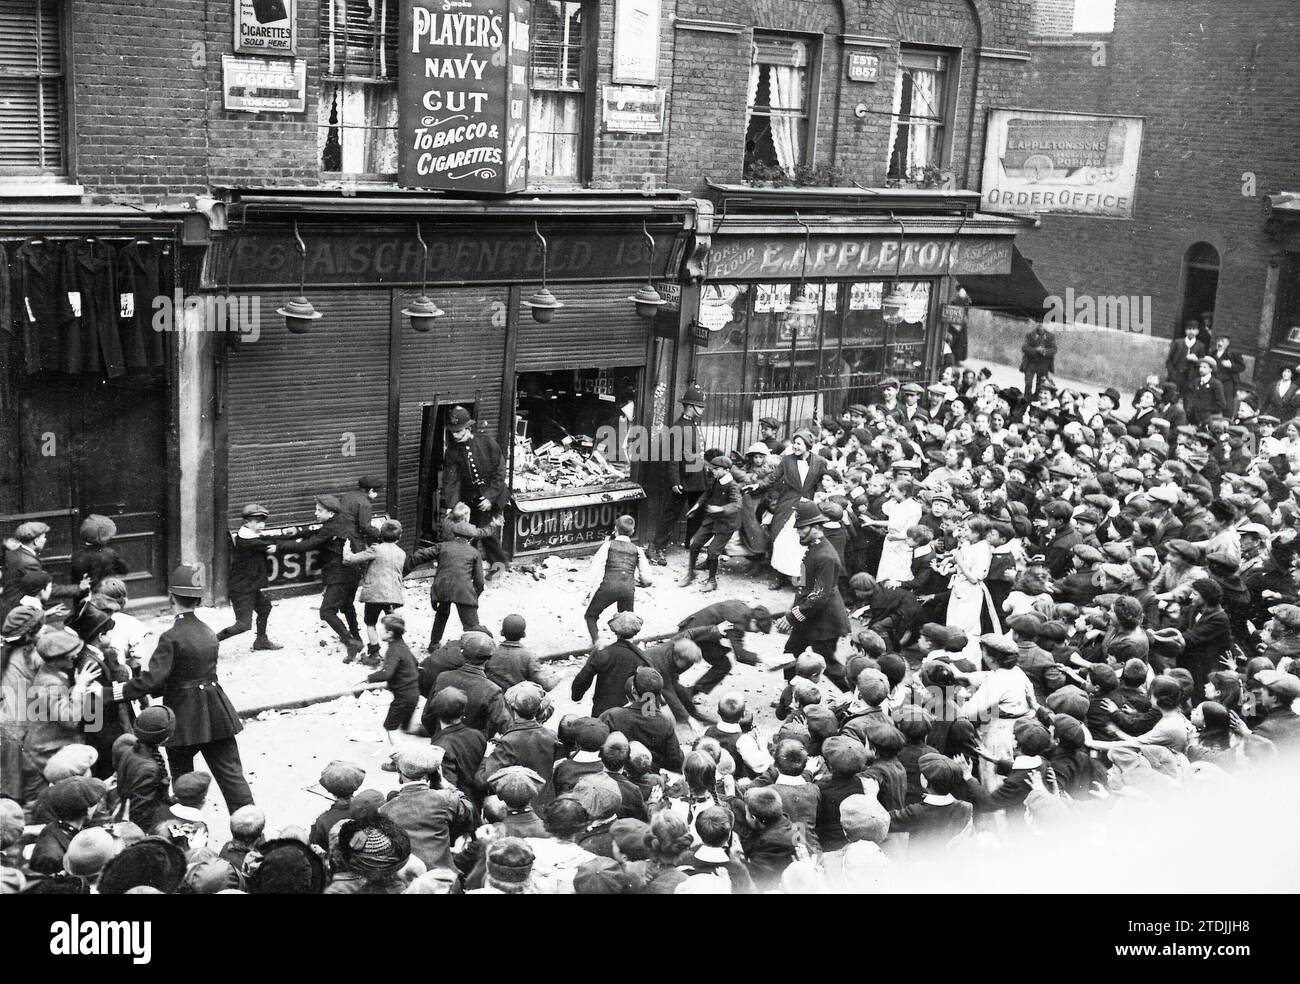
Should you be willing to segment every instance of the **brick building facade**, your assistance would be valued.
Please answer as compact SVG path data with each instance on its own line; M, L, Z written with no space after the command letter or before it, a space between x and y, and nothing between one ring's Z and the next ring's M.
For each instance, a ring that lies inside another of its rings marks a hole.
M98 509L140 518L152 591L163 568L181 558L213 562L220 580L227 529L245 498L267 496L282 522L306 521L324 469L352 481L347 436L372 444L357 454L391 480L380 504L417 534L426 525L430 436L451 403L468 403L508 447L521 389L589 362L597 386L625 386L648 423L674 411L675 398L701 370L701 352L752 351L762 331L757 288L799 300L807 263L718 278L736 306L727 328L705 337L697 324L716 205L737 210L748 178L766 194L751 219L730 222L728 246L799 258L810 244L837 262L807 275L820 300L816 353L773 357L737 382L738 402L717 438L744 443L766 392L782 391L788 427L830 407L804 398L842 376L837 400L868 391L885 372L923 378L942 356L942 311L960 273L1004 273L1020 222L975 215L986 109L1017 101L1028 69L1032 0L669 0L631 5L658 16L656 86L664 95L662 125L640 133L610 125L603 103L615 94L617 0L533 4L530 114L545 121L550 165L531 169L526 195L486 201L396 187L397 0L296 0L297 58L305 64L304 112L226 110L222 59L232 55L236 2L135 4L100 0L0 0L4 41L30 59L30 76L8 80L32 100L6 101L0 123L0 240L7 249L97 239L113 251L144 235L162 255L167 284L210 297L253 293L264 318L262 340L235 348L202 310L167 336L166 364L108 380L115 405L134 407L160 423L137 463L155 483L146 509L132 490L91 490L85 477L109 468L95 448L120 446L134 431L130 414L113 423L85 395L103 390L101 378L62 379L82 411L56 428L80 453L56 477L37 451L47 412L32 402L58 374L21 375L8 357L16 394L0 410L6 457L0 484L0 527L32 513L58 517L56 554L75 546L77 517ZM307 434L287 415L303 402L301 366L340 367L347 399L308 408L332 419L327 433ZM326 318L310 334L290 337L276 314L307 272L307 293ZM543 331L527 301L541 278L545 231L555 292L567 305ZM448 314L434 333L416 333L405 310L428 270L428 291ZM653 322L636 321L627 300L649 273L674 295ZM474 253L515 257L513 269L437 266ZM274 488L251 486L258 460L276 462ZM433 266L417 266L419 231L433 241ZM816 363L815 375L797 381L796 366ZM120 430L116 444L90 425Z
M1040 227L1021 236L1020 245L1051 294L1150 296L1154 336L1173 337L1185 319L1212 310L1214 330L1229 332L1236 347L1261 363L1255 381L1271 380L1276 365L1296 363L1300 349L1285 336L1300 315L1281 310L1296 291L1285 282L1298 276L1281 219L1266 228L1265 204L1271 196L1300 189L1299 130L1294 114L1300 75L1289 41L1300 24L1300 8L1284 0L1255 0L1229 5L1200 0L1118 0L1112 34L1071 35L1068 6L1056 0L1040 0L1020 108L1144 117L1144 131L1132 220L1043 214Z

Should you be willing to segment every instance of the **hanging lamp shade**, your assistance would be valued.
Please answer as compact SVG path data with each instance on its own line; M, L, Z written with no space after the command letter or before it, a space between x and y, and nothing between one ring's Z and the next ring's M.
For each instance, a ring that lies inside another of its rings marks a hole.
M539 323L548 323L552 321L556 311L564 306L547 287L542 287L523 302L530 310L535 321Z
M284 317L287 330L295 334L301 334L309 331L313 322L323 317L305 296L300 295L291 299L282 307L277 309L276 313Z
M435 302L425 294L421 294L400 312L409 319L412 327L417 332L426 333L432 330L436 319L441 317L446 313L437 306Z
M651 283L648 282L639 288L635 295L630 296L627 300L635 305L636 315L646 319L651 319L655 317L659 308L668 303L658 292Z

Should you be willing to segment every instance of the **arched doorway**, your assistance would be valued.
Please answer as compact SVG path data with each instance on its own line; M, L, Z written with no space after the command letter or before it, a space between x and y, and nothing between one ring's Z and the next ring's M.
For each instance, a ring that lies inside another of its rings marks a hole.
M1191 245L1186 252L1184 260L1182 305L1178 322L1174 327L1174 337L1180 337L1182 326L1189 320L1199 320L1202 326L1201 340L1208 345L1216 302L1220 270L1220 255L1218 250L1208 242L1198 242Z

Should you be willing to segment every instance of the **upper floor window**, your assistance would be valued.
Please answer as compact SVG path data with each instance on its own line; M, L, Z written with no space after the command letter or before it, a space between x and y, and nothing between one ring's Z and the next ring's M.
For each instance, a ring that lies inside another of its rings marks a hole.
M330 0L320 3L321 74L318 121L318 157L322 171L373 177L392 177L397 172L397 138L398 8L396 0Z
M760 178L771 175L779 169L787 179L806 161L808 141L810 68L815 47L810 40L756 32L753 41L748 90L744 168L745 178Z
M590 103L588 84L590 59L589 48L595 38L594 5L569 0L542 2L532 2L529 79L530 87L528 162L529 183L580 183L585 177L585 145Z
M0 0L0 175L63 175L67 173L67 92L65 71L63 25L63 0Z
M949 124L949 54L904 46L900 50L900 67L896 76L891 124L888 178L901 181L933 183L945 163L946 134Z

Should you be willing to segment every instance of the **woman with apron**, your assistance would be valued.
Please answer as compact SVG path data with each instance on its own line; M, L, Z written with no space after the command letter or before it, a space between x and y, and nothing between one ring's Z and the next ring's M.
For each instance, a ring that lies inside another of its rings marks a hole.
M885 540L876 576L877 581L901 582L910 580L912 576L911 564L913 551L906 535L908 529L918 524L924 512L922 504L913 497L914 487L911 480L904 478L891 483L890 498L880 506L887 518L886 522L873 521L872 525L885 527Z
M995 759L1015 759L1014 727L1017 721L1032 714L1037 706L1031 681L1018 665L1019 648L1010 637L999 634L989 634L977 639L986 671L969 675L969 680L977 689L962 707L962 716L976 724L981 748L979 768L980 780L988 792L994 792L1004 779L996 773Z
M957 529L958 545L952 556L952 576L945 624L964 631L969 641L962 655L978 665L980 652L978 641L982 631L982 618L986 605L996 634L1002 630L985 582L992 562L992 546L985 540L990 524L983 516L973 516Z

